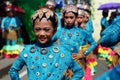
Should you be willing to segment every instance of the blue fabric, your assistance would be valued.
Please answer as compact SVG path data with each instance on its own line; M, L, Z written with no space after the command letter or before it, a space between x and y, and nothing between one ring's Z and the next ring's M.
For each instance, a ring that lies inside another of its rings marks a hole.
M16 22L18 27L21 27L23 25L21 20L19 16L15 16Z
M120 78L120 65L116 66L113 68L113 69L106 72L94 80L119 80Z
M16 19L13 17L4 17L2 21L1 26L2 30L4 31L5 28L7 28L11 30L12 30L17 27ZM10 27L13 26L12 28Z
M26 45L25 47L22 52L21 52L19 56L13 64L12 67L11 67L9 72L12 80L20 80L18 72L22 69L24 65L26 66L28 74L28 80L61 80L64 74L64 73L68 68L69 66L73 71L73 75L71 79L72 80L81 80L84 74L83 70L82 69L77 62L72 59L71 54L67 49L62 46L64 45L50 44L50 45L46 47L48 51L47 50L47 54L41 54L40 52L41 46L37 43L38 44ZM53 48L58 46L59 50L58 52L54 52ZM37 49L33 52L30 51L31 47L33 47L33 46ZM45 67L41 64L45 63L46 65ZM56 63L58 63L58 67L55 66ZM65 55L63 56L65 57L61 57L61 54ZM52 56L52 58L49 57Z
M109 23L105 17L102 17L101 22L101 26L104 30L105 29L109 26Z
M87 55L95 49L97 45L97 43L94 39L92 35L91 33L90 35L90 32L86 30L83 30L86 32L87 36L86 36L83 44L82 45L90 44L89 48L83 53L86 55Z
M58 25L57 30L60 30L61 28L61 12L56 12L56 14L58 18Z
M56 8L62 8L63 6L63 0L54 0L56 4Z
M92 20L93 19L89 18L87 23L85 25L86 27L85 28L88 32L92 34L94 31Z
M120 15L119 18L116 19L114 23L113 23L101 33L100 43L104 46L110 46L108 47L116 45L116 43L120 41L120 34L119 36L120 32Z
M71 52L72 53L77 53L79 50L80 46L82 46L88 43L90 43L90 47L88 49L86 54L85 55L89 54L96 46L97 45L95 41L93 39L91 35L89 35L89 33L87 31L83 30L80 28L74 26L70 28L64 27L57 31L53 37L52 40L58 40L59 43L63 45L68 45L66 46ZM68 35L71 34L71 36Z

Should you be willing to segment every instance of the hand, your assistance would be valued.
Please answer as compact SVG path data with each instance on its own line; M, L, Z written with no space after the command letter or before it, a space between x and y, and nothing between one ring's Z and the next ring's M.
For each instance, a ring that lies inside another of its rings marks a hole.
M8 34L9 30L8 28L7 28L5 28L5 32L7 32Z
M84 58L85 57L82 51L78 51L80 52L72 55L73 59L77 59Z
M118 47L114 49L115 53L117 53L120 57L120 47L119 49Z
M82 22L81 25L80 25L82 29L85 29L85 23Z

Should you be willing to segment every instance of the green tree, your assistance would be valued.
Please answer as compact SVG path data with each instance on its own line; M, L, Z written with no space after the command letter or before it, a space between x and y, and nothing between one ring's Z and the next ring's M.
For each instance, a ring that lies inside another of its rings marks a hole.
M25 28L28 33L30 40L31 41L35 40L34 32L33 31L32 26L31 17L34 12L34 11L38 9L38 6L44 6L44 5L46 1L47 0L16 0L17 5L24 9L25 11L25 12L22 17L24 25L25 25Z

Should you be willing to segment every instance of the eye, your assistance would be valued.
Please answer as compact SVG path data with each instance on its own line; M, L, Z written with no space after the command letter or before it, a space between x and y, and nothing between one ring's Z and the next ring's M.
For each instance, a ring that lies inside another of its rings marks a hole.
M73 17L70 17L70 19L73 19Z
M80 18L84 18L82 17L77 17Z
M68 19L67 15L66 17L65 15L65 19Z
M48 28L43 29L46 31L44 32L47 32L51 30Z
M41 28L37 27L33 29L35 30L33 31L37 32L41 30Z

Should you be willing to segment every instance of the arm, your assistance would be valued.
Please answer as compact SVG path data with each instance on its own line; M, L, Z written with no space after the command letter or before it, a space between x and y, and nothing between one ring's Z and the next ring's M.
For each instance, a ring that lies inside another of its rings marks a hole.
M109 23L106 18L103 18L101 21L101 25L104 26L105 30L109 25Z
M19 56L13 64L10 69L9 72L11 79L12 80L20 80L19 75L19 73L18 73L22 68L25 64L25 63L21 55L21 53Z
M71 66L70 66L73 72L73 74L71 78L69 79L72 80L82 80L82 78L84 74L83 70L78 63L74 60L72 60Z
M12 27L12 29L18 28L17 27L17 23L15 17L12 17L11 21L10 22L10 27Z
M85 50L84 55L87 55L96 48L97 44L97 43L93 38L91 34L89 35L87 35L86 38L87 41L90 45L86 51Z
M114 45L120 40L120 35L119 37L120 31L120 26L117 22L114 24L112 24L106 29L101 33L100 43L101 45L110 47Z
M5 19L6 18L3 18L1 24L2 32L4 32L5 26L4 27Z

